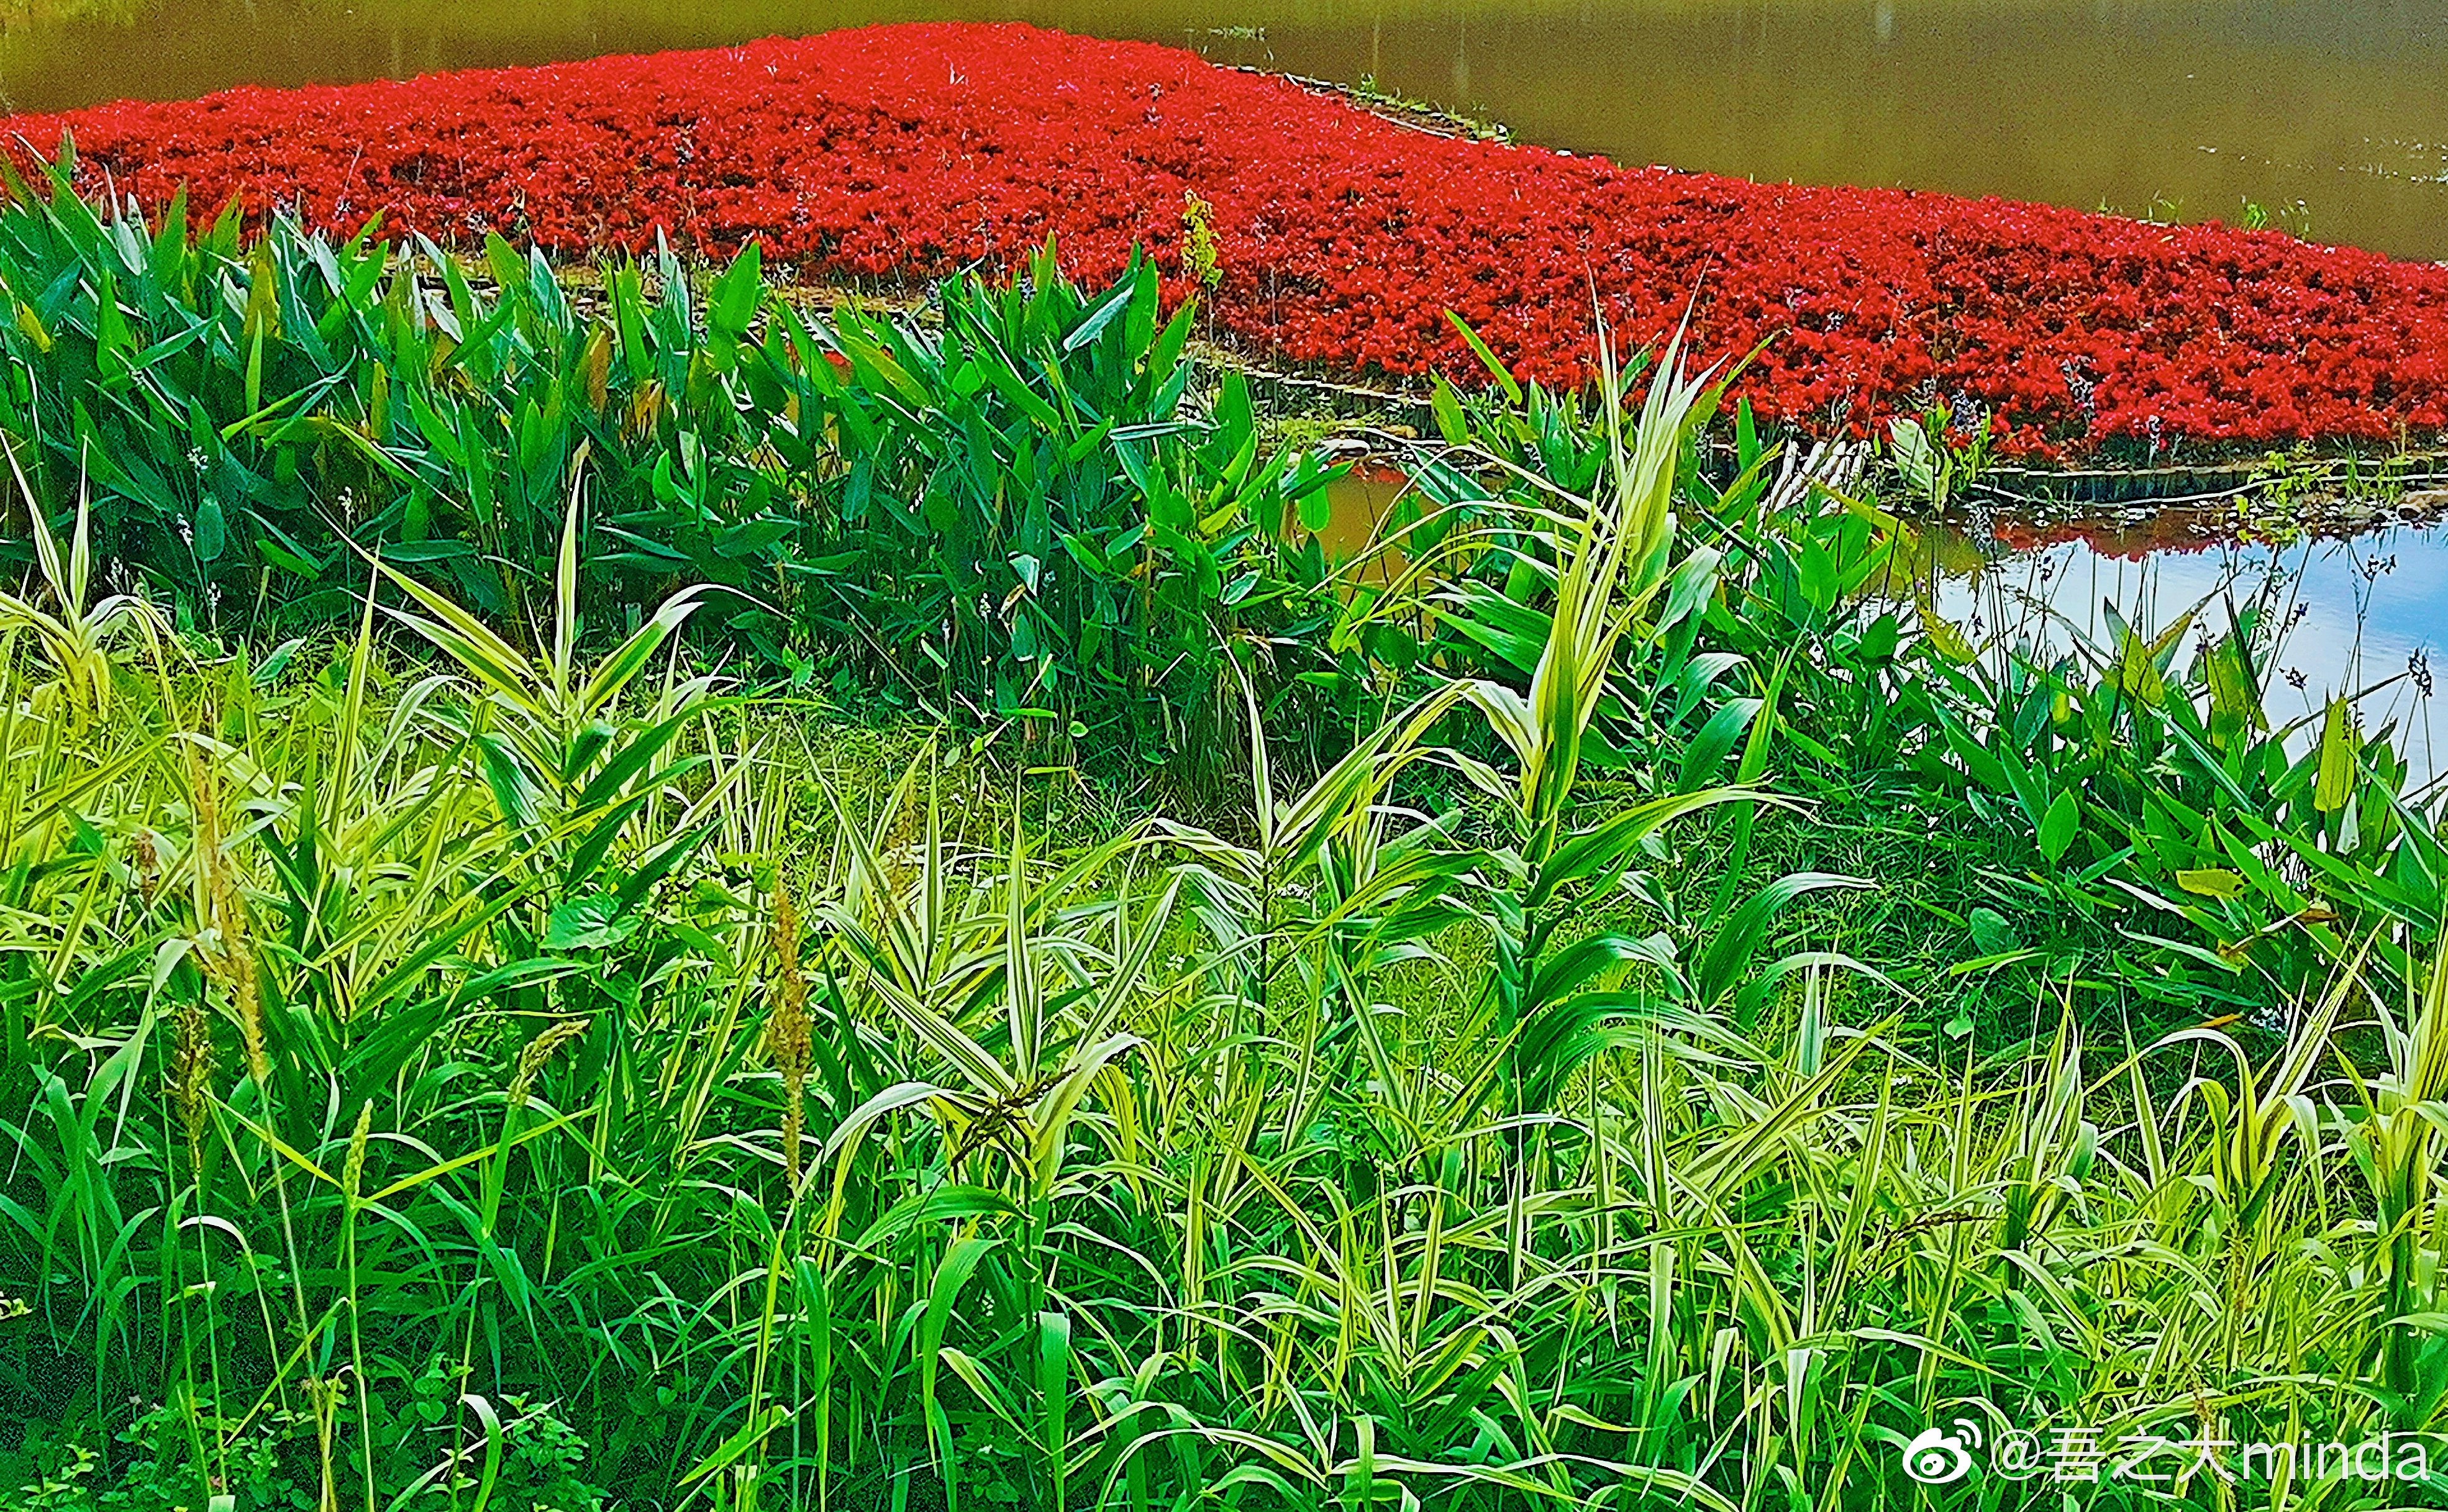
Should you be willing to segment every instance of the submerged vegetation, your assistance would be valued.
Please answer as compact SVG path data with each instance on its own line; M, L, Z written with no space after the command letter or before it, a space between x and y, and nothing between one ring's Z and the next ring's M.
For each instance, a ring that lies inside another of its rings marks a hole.
M2439 1261L2448 1003L2439 804L2348 698L2311 730L2273 729L2262 694L2284 620L2264 601L2204 606L2088 644L1985 640L1938 615L1897 506L1942 481L1944 423L1898 438L1886 503L1781 448L1673 343L1581 391L1447 386L1369 552L1329 559L1316 459L1271 453L1245 389L1191 365L1144 266L1084 293L1042 259L1019 286L956 280L902 316L785 303L747 255L698 292L676 262L609 268L594 297L496 242L481 288L443 252L142 221L57 194L0 212L9 410L26 579L0 622L0 1480L27 1508L1322 1507L1960 1507L2436 1504L2448 1379Z

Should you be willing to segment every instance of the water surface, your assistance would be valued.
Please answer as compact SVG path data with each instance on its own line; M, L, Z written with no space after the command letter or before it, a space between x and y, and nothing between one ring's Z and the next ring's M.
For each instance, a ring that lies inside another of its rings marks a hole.
M1925 602L1999 665L2009 649L2050 661L2078 654L2096 668L2116 644L2108 610L2148 638L2190 615L2190 641L2226 634L2239 613L2250 611L2266 633L2254 641L2271 728L2298 727L2290 745L2307 747L2332 697L2351 698L2367 735L2383 732L2408 759L2418 785L2448 778L2448 749L2434 738L2435 685L2448 667L2448 521L2370 529L2347 538L2306 536L2285 543L2234 539L2234 513L2176 507L2118 522L2075 522L2045 528L2002 518L1977 531L1951 521L1915 520L1912 547L1880 593L1900 603ZM1408 488L1401 471L1379 464L1359 469L1330 488L1330 518L1319 536L1330 559L1347 563L1370 549L1386 513ZM1385 581L1395 565L1383 555L1360 567L1362 581ZM2197 643L2178 652L2175 666L2190 666Z
M2288 229L2407 256L2448 259L2448 5L2417 0L0 0L0 93L17 109L53 109L121 97L185 98L240 82L337 82L467 66L534 63L921 18L1019 19L1077 31L1192 46L1216 59L1381 87L1507 122L1521 139L1616 158L1774 180L1923 187L2192 219L2240 220L2249 200Z
M2308 745L2331 697L2353 697L2367 733L2392 725L2395 747L2408 757L2418 784L2448 774L2434 730L2437 673L2448 671L2448 525L2384 529L2345 540L2307 540L2289 545L2221 543L2190 549L2133 548L2108 533L2006 552L1939 526L1932 530L1928 564L1937 608L1980 643L2038 646L2059 655L2077 641L2102 650L2113 645L2105 604L2147 636L2193 613L2194 638L2227 631L2231 612L2256 605L2277 634L2262 652L2266 711L2273 728L2300 727L2293 745ZM2176 657L2179 668L2192 660L2190 646Z

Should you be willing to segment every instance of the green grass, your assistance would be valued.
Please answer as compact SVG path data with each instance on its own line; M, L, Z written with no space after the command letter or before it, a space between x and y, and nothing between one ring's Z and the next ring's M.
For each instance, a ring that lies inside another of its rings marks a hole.
M257 1506L296 1490L363 1505L477 1503L490 1467L496 1506L742 1500L756 1464L765 1505L866 1505L893 1469L978 1505L1048 1505L1058 1467L1079 1505L1238 1490L1242 1504L1345 1505L1376 1477L1444 1504L1605 1504L1630 1467L1698 1505L1920 1505L1893 1470L1897 1441L1951 1417L2186 1432L2207 1411L2267 1439L2435 1426L2427 1333L2393 1367L2386 1324L2429 1272L2393 1261L2357 1152L2417 1178L2410 1246L2432 1245L2434 1142L2406 1089L2354 1090L2320 1054L2369 1003L2345 976L2284 1064L2250 1063L2215 1030L2139 1052L2091 1044L2038 993L2039 1041L1977 1066L1965 1047L1912 1048L1888 996L1810 967L1755 1033L1643 1018L1532 1121L1471 1095L1505 1076L1482 923L1438 921L1419 960L1384 962L1390 909L1349 944L1324 922L1348 839L1244 846L1138 827L1081 855L1015 850L1006 775L925 763L891 781L894 752L757 702L700 709L641 786L663 814L619 848L614 871L666 834L713 826L690 861L622 910L565 895L575 817L513 836L466 729L487 717L456 687L399 718L424 674L391 652L340 659L258 690L242 667L181 670L67 742L14 725L22 867L10 901L12 1283L33 1311L2 1335L20 1392L62 1356L103 1364L17 1450L20 1483L82 1442L106 1454L85 1480L152 1505L197 1504L216 1474ZM396 797L320 832L314 887L286 859L345 768ZM800 1189L780 1142L791 1012L808 1015ZM1271 938L1201 908L1272 871ZM267 1069L251 1071L241 959L255 974ZM2437 1056L2438 987L2419 1005L2410 1064ZM2291 1489L2286 1505L2357 1505L2351 1485ZM804 925L795 961L772 914L786 889ZM219 811L221 862L200 859L196 814ZM211 767L181 758L182 733L233 747ZM841 794L847 827L804 801L806 784ZM2418 1386L2400 1407L2373 1398L2392 1369ZM485 918L418 967L444 929Z
M1211 781L1159 781L1135 755L950 709L923 723L863 684L742 658L705 584L626 603L590 554L600 461L570 461L517 594L496 602L328 546L348 614L216 641L127 565L43 475L24 481L26 584L0 603L0 1476L29 1512L907 1507L2002 1508L2065 1504L2059 1484L2001 1478L1996 1447L2011 1430L2340 1445L2442 1429L2440 1171L2448 1035L2438 810L2350 701L2307 732L2270 730L2260 697L2271 616L2190 641L2189 614L2061 652L1966 639L1904 574L1918 533L1877 500L1795 475L1743 411L1704 450L1715 392L1667 351L1586 395L1444 390L1386 535L1401 565L1315 579L1298 625L1219 632ZM2439 1505L2448 1484L2290 1465L2278 1483L2103 1481L2075 1506ZM1904 1446L1960 1419L1979 1429L1980 1469L1940 1489L1904 1475ZM1086 449L1063 487L1152 520L1158 485ZM947 447L944 411L911 402L899 445ZM1306 672L1273 699L1255 646ZM705 340L704 312L670 316L671 351Z

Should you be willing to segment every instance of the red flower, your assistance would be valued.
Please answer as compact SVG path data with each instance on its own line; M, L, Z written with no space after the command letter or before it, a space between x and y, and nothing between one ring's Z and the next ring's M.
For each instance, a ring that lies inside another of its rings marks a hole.
M1706 360L1775 340L1740 384L1762 414L1806 429L1868 431L1931 395L1978 404L2009 455L2085 453L2112 441L2271 444L2438 431L2448 421L2448 268L2213 226L2176 229L2029 204L1904 192L1766 184L1422 135L1283 81L1216 68L1176 48L1077 38L1011 24L881 27L729 48L302 89L239 88L193 104L123 104L4 124L19 168L72 132L80 183L163 203L181 182L207 205L238 193L255 217L277 210L336 231L383 211L389 233L466 241L493 229L564 255L648 248L659 232L713 258L752 239L803 274L928 278L975 265L1004 267L1053 233L1072 272L1091 282L1118 272L1134 241L1152 249L1179 299L1184 194L1204 199L1219 254L1218 327L1253 350L1348 370L1476 376L1476 364L1440 314L1456 309L1523 378L1578 382L1592 355L1591 285L1625 341L1661 337L1695 298L1693 335Z

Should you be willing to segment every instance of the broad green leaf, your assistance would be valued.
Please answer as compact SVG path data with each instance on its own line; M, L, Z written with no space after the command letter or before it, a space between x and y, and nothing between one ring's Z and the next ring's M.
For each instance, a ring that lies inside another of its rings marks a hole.
M2327 706L2318 751L2318 763L2314 793L2315 808L2324 814L2335 813L2344 808L2351 798L2357 769L2358 732L2344 698L2334 698Z
M2044 857L2052 864L2058 862L2066 853L2079 832L2080 814L2079 804L2074 790L2069 789L2059 792L2046 811L2037 827L2037 844Z

